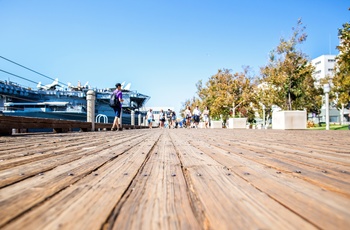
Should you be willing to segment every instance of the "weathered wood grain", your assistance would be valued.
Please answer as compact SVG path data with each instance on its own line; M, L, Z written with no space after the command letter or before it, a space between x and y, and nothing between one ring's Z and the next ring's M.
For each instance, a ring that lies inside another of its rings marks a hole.
M173 144L167 132L163 132L157 143L151 151L149 157L143 166L135 179L131 185L131 189L123 201L122 206L117 208L119 215L113 220L111 218L108 224L115 229L199 229L199 225L192 210L189 198L187 194L188 190L184 176L182 173L180 162L178 158Z
M119 132L95 132L48 134L20 134L0 137L0 229L6 229L347 229L350 225L350 136L348 131L313 131L198 129L136 129Z

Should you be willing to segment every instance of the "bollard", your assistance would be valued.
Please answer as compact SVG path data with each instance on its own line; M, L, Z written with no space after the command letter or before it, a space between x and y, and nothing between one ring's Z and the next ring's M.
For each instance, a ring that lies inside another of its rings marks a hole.
M95 92L93 90L89 90L87 93L87 122L91 122L92 124L91 130L94 131L95 131L95 99L96 99Z

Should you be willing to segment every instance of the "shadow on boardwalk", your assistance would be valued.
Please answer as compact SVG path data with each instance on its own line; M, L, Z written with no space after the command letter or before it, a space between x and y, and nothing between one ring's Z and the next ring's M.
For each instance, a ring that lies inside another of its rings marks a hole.
M154 129L152 130L128 130L121 132L101 132L17 135L0 138L0 228L5 229L205 229L346 229L350 226L350 145L348 131L290 131L272 130L182 129L168 130Z

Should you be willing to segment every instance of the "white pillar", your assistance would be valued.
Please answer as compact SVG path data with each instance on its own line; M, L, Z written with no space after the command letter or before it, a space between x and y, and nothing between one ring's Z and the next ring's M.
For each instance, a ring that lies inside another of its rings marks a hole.
M326 93L326 97L325 101L326 105L326 130L329 130L329 93Z
M263 107L263 128L264 130L266 126L266 122L265 119L266 121L265 112L265 105L261 106Z
M329 130L329 96L330 88L329 84L324 84L325 100L326 117L326 130Z
M134 126L135 124L135 113L132 109L131 114L131 125Z
M342 103L341 113L340 118L340 124L343 125L344 123L344 104Z
M138 125L141 126L141 114L139 114L138 117Z
M87 122L91 122L92 124L92 131L95 131L95 98L96 100L95 92L93 90L89 90L87 93Z

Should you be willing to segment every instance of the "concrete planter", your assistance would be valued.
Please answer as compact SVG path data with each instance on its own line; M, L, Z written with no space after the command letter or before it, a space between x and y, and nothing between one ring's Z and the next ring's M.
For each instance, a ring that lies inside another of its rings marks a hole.
M236 128L240 128L244 129L246 128L247 118L229 118L228 124L228 128L232 129Z
M222 128L222 121L211 121L211 127L209 128Z
M272 129L284 129L282 130L291 129L306 129L307 127L307 116L306 111L292 110L288 111L282 111L274 112L272 116Z

